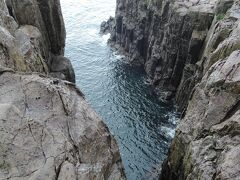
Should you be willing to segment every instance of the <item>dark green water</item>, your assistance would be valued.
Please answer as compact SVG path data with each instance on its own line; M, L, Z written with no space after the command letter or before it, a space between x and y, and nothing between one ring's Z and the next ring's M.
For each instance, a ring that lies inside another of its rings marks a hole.
M150 179L149 175L153 175L160 166L166 155L170 141L173 136L176 122L176 115L172 107L166 105L160 102L154 97L150 86L142 68L130 66L122 57L113 53L107 45L108 36L101 37L98 33L101 22L107 19L110 15L114 16L115 4L115 0L61 0L62 7L67 31L67 35L66 56L72 60L76 75L77 83L85 94L88 101L91 105L101 116L118 142L126 173L129 180Z

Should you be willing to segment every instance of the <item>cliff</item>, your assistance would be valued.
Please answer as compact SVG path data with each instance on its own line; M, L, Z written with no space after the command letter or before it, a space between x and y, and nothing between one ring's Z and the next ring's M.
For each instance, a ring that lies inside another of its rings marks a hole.
M174 98L179 106L181 110L185 109L188 103L188 99L195 84L201 80L203 68L199 61L203 58L204 43L213 21L216 23L217 19L222 18L225 14L228 8L230 8L233 2L232 0L218 2L217 0L211 1L207 1L201 0L197 1L193 0L191 1L149 0L151 1L139 0L130 1L122 0L118 0L117 5L115 19L115 24L111 17L108 23L104 22L101 29L105 32L109 30L111 34L110 42L118 49L124 52L132 63L144 66L146 73L151 79L156 92L161 100L166 101ZM216 16L214 21L215 14Z
M32 0L14 0L8 1L0 0L0 137L0 179L99 179L125 179L121 160L118 148L115 140L104 123L85 101L84 96L74 83L75 81L74 72L69 60L64 57L65 35L65 30L59 0L42 1Z
M147 74L151 80L157 96L164 101L174 100L183 114L170 148L168 157L163 166L161 179L238 179L240 175L240 161L239 157L240 153L240 93L239 89L240 83L240 2L235 0L117 0L116 17L102 24L102 33L111 32L110 43L127 56L130 62L139 65L143 65Z

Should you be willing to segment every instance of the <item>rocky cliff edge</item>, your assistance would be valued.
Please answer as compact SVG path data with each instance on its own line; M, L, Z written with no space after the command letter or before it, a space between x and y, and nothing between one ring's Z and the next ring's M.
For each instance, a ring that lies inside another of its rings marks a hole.
M0 0L0 137L0 179L10 179L14 180L29 179L52 179L67 180L80 179L84 180L89 179L125 179L120 154L115 140L104 123L85 101L84 96L74 83L74 73L70 61L64 57L65 33L65 29L60 7L60 2L57 0L43 1L31 0L14 0L8 1Z

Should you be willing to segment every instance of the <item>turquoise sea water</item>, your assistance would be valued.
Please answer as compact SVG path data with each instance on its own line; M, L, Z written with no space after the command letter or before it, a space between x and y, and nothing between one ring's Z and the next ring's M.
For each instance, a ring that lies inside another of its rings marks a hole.
M176 123L176 115L172 107L158 101L153 94L147 78L142 68L130 66L123 57L113 52L107 44L108 35L104 36L99 36L99 28L102 21L107 20L110 15L114 17L115 5L115 0L61 0L61 3L67 31L66 57L70 58L73 64L75 70L77 83L86 96L87 101L101 116L118 142L128 180L151 179L156 171L160 166L166 155L170 141L173 136Z

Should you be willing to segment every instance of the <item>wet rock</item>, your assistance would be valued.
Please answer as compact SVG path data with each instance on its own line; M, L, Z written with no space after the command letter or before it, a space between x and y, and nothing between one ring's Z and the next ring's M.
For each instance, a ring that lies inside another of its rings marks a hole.
M100 28L100 34L107 34L113 32L115 23L115 19L112 17L111 17L106 21L102 22Z

